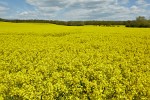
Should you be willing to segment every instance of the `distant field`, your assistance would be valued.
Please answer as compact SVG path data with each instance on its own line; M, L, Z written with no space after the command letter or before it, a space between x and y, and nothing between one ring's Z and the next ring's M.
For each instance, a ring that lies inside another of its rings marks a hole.
M60 26L52 24L44 24L22 23L8 23L0 22L0 100L150 100L150 28L127 28L123 26L117 27L81 26Z

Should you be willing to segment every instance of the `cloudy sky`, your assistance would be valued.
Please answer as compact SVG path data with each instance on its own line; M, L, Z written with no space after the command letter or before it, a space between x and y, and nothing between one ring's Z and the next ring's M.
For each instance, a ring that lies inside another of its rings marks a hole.
M135 19L135 17L140 16L144 16L148 18L150 18L150 0L0 0L0 18L15 19L44 19L63 20L128 20Z

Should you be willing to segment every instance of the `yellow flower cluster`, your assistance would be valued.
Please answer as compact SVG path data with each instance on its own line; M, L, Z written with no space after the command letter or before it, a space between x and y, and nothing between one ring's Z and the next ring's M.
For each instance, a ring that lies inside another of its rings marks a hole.
M150 98L150 29L140 28L127 28L123 26L118 27L80 26L81 27L73 26L60 26L51 24L13 23L8 23L0 22L0 29L0 100L149 100Z

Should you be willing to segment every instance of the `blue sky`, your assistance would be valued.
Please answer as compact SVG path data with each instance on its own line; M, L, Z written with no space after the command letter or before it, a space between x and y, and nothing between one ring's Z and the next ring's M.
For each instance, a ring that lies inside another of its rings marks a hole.
M146 18L150 18L150 0L0 0L0 18L15 19L43 19L62 20L131 20L138 16L145 16Z

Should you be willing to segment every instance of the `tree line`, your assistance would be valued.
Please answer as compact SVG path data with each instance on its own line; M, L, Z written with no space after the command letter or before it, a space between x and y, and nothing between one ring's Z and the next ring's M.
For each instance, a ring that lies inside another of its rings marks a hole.
M105 26L114 26L119 25L117 26L121 25L125 25L127 27L145 27L150 28L150 19L146 19L144 16L140 16L136 18L136 20L120 21L95 21L97 20L89 21L67 21L51 20L42 20L32 19L28 20L14 19L4 19L0 18L0 21L7 22L22 23L48 23L60 25L73 26L79 26L90 25Z
M150 28L150 19L146 19L144 16L140 16L136 18L136 20L131 21L127 21L126 23L126 27L143 27Z

